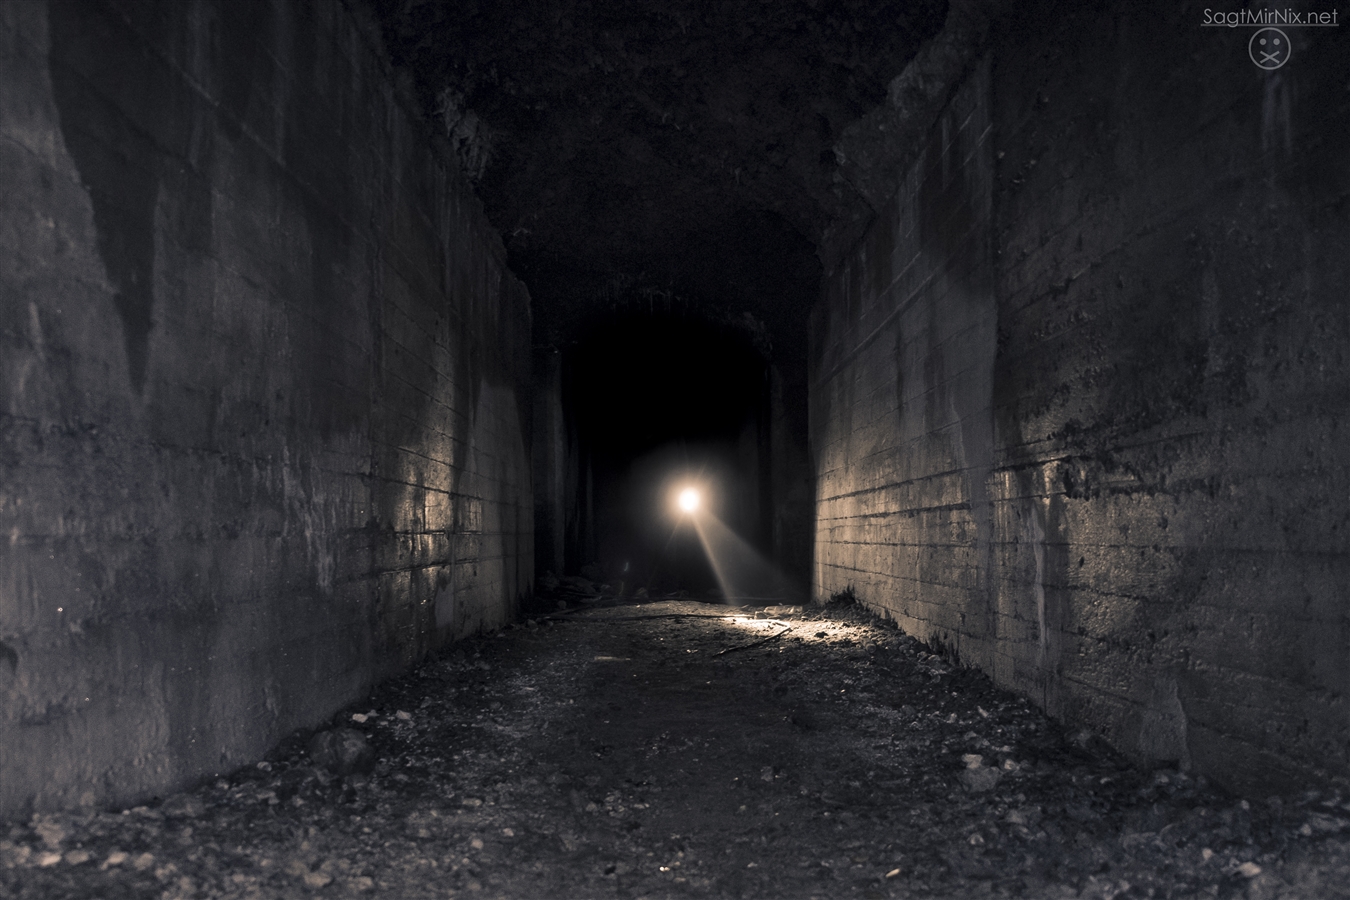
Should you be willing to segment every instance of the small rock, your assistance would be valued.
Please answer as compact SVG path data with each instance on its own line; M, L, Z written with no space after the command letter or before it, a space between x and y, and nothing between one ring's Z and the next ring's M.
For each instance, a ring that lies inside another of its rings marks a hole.
M1336 833L1343 830L1344 821L1333 817L1318 813L1312 813L1307 821L1300 830L1301 834L1308 836L1314 833Z
M1275 900L1275 898L1292 896L1286 892L1288 885L1283 881L1269 872L1264 872L1248 880L1248 885L1245 894L1246 900Z
M155 857L150 852L144 852L133 859L132 864L137 871L145 871L154 865Z
M471 847L476 850L482 850L484 847L484 842L479 838L473 838L470 843Z
M1236 872L1246 878L1254 878L1262 873L1262 868L1254 862L1248 861L1239 865Z
M27 866L32 854L32 848L26 844L17 845L10 841L0 841L0 864L5 868L19 867Z
M973 768L967 768L960 773L959 778L965 788L972 793L978 793L990 790L998 784L1002 776L1001 771L995 768L982 766Z
M366 892L373 891L375 886L374 881L370 876L359 876L349 880L348 885L351 890L358 892Z
M91 855L88 851L81 849L75 849L67 852L64 857L67 864L72 865L82 865L90 860Z
M205 811L205 803L195 795L185 794L178 794L171 797L162 804L161 811L168 818L199 818Z
M101 866L104 869L122 865L129 858L128 854L119 850L111 852Z
M900 868L894 868L886 873L885 876L886 879L890 879L898 876L902 873Z
M308 872L303 876L303 880L306 886L312 889L319 889L324 887L333 881L331 875L318 871Z
M359 772L368 773L375 767L375 753L362 733L350 728L340 728L315 734L308 745L309 756L315 765L335 775L344 776Z
M402 710L396 711L396 718L403 721L411 721L412 715Z
M56 848L67 838L68 831L64 823L54 816L48 815L34 815L31 826L34 832L39 835L47 847Z
M1078 802L1065 805L1065 814L1070 819L1079 823L1087 823L1099 821L1102 817L1100 813L1095 810L1086 802Z
M62 859L62 854L48 851L40 854L37 858L37 866L44 868L58 864Z
M351 715L351 720L359 724L363 724L368 721L368 715L361 713L355 713Z

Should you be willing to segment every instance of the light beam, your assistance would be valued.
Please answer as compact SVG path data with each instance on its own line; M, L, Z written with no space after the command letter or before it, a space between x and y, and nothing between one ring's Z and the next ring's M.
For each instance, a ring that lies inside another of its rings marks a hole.
M797 593L787 577L730 528L706 510L692 521L726 601L737 605L752 601L772 601L792 603Z

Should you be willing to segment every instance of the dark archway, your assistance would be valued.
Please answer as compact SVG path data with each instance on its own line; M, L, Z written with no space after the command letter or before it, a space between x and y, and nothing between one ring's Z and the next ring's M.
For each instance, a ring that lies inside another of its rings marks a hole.
M697 477L710 487L709 500L723 519L750 543L766 550L770 533L769 364L750 335L735 327L675 312L625 312L593 328L563 354L562 400L574 460L566 526L567 558L582 564L597 564L614 587L707 591L714 583L694 536L674 522L666 497L677 480Z

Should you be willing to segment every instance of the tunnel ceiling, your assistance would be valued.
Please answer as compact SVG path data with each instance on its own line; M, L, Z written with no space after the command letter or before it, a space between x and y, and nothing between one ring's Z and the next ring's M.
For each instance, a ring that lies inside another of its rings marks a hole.
M822 271L815 251L823 236L855 231L871 217L869 205L840 172L835 146L843 128L885 99L888 84L944 22L946 0L716 2L594 3L583 0L374 0L394 63L410 73L427 116L453 145L507 248L511 265L532 291L537 326L555 338L603 304L673 294L736 317L749 312L777 333L802 329Z

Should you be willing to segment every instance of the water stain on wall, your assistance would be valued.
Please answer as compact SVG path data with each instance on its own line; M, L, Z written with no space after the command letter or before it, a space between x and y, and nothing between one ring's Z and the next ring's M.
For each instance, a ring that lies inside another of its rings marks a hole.
M156 211L163 177L183 170L193 130L193 105L179 78L172 76L164 59L151 54L137 41L109 39L134 29L153 41L172 31L174 24L143 9L134 21L114 18L106 8L55 2L48 7L50 43L48 66L64 141L91 199L99 252L114 291L113 303L121 322L130 383L138 394L144 393L155 304L154 284ZM190 221L210 223L211 194L204 186L186 193Z

